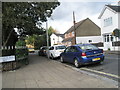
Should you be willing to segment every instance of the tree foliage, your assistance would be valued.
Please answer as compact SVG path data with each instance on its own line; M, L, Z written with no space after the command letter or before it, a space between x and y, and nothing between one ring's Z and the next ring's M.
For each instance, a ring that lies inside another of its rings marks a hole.
M28 44L29 46L29 44L34 46L36 50L37 49L38 49L42 46L46 46L47 42L46 41L46 36L47 38L46 34L46 33L42 35L36 35L34 34L31 36L26 37L26 44ZM52 33L56 33L59 32L50 26L48 30L49 38L49 46L51 44L50 41L50 37Z
M12 32L14 32L14 28L17 28L20 35L21 37L23 34L26 35L41 34L45 33L45 32L41 26L42 22L48 21L46 17L50 17L53 12L53 11L56 7L60 5L60 3L56 1L57 2L3 2L2 5L2 16L3 32L3 39L4 43L8 38L10 38L11 35L12 37ZM51 11L48 14L47 10Z

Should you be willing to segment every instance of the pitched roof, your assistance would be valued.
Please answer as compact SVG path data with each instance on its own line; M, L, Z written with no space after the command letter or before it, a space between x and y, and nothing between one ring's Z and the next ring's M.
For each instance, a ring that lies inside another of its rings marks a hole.
M64 38L64 34L59 34L53 33L57 36L61 36L60 37Z
M103 9L98 18L98 19L102 19L101 18L104 13L106 9L108 9L115 13L120 12L120 6L114 5L105 5Z
M120 6L110 5L105 5L107 6L113 10L117 12L120 12Z
M71 42L74 38L73 36L72 38L68 38L63 40L62 42Z
M85 20L90 19L88 18L85 19L75 24L75 28L77 29ZM74 24L70 29L65 32L64 34L71 32L74 30Z

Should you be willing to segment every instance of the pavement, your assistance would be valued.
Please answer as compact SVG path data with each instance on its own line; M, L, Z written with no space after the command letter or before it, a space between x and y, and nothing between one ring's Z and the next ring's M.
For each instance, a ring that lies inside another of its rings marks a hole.
M48 59L45 57L41 57L35 54L31 54L29 57L30 63L29 65L21 67L21 68L14 71L4 72L2 74L2 88L118 88L118 83L110 79L99 76L94 75L80 70L80 69L75 68L75 67L60 63L60 62L53 60Z
M120 55L120 51L104 51L105 54L113 54Z

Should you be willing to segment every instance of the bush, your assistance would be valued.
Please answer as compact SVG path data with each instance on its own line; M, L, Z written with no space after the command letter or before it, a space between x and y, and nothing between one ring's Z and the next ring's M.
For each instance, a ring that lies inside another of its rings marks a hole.
M16 60L23 59L24 59L28 57L28 47L27 49L25 41L21 40L20 39L17 43L16 41L16 49L15 50Z

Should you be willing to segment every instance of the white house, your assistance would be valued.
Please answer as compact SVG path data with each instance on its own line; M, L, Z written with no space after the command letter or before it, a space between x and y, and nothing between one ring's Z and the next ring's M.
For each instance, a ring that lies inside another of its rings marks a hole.
M57 34L53 33L50 37L51 42L51 46L55 45L59 45L62 44L63 38L64 38L64 34Z
M112 43L116 41L120 41L120 38L117 37L117 38L112 35L112 32L116 29L120 29L120 0L118 4L119 5L105 5L105 6L100 14L98 18L100 19L101 23L101 33L103 37L104 46L104 50L109 50L107 49L114 50L119 50L119 47L118 46L114 46Z

